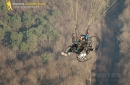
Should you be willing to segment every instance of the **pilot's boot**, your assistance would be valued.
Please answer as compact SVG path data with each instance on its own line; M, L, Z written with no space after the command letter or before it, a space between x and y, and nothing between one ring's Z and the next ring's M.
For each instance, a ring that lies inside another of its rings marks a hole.
M68 47L66 51L65 52L61 52L62 55L67 56L69 54L70 56L70 53L69 53L71 49L71 47Z
M61 55L66 56L67 56L67 53L63 52L61 52Z

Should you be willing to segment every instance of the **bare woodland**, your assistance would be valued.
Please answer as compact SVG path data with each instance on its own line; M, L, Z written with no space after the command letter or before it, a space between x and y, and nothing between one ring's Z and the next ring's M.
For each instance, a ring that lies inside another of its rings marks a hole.
M97 22L93 25L89 31L89 36L95 35L99 37L101 42L98 51L91 52L88 56L92 56L91 59L86 62L79 62L76 57L74 53L66 57L61 55L61 52L65 50L69 46L72 44L71 39L71 34L75 31L71 23L76 19L70 18L71 14L68 6L69 0L39 0L39 2L46 2L46 7L41 7L37 9L30 9L32 13L42 12L48 15L50 11L57 9L61 11L61 15L55 17L55 22L51 23L53 27L59 34L58 40L54 43L51 41L43 41L36 47L41 51L34 53L29 52L29 53L18 51L17 48L10 49L8 46L3 45L2 40L0 42L0 85L130 85L130 58L130 21L130 0L117 0L116 4L120 4L116 6L113 5L111 9ZM79 0L78 11L78 20L77 25L78 35L84 34L89 22L90 6L91 0ZM43 54L49 54L50 56L47 61L48 62L43 63L40 53ZM24 9L18 10L17 9L10 12L6 12L12 14L19 13L19 14L28 9ZM103 7L108 7L111 1L112 0L107 0ZM0 18L2 21L5 14L0 14ZM22 2L19 0L12 0L12 2ZM104 77L103 73L107 74ZM112 73L115 76L111 76ZM36 0L32 0L32 2L34 1Z

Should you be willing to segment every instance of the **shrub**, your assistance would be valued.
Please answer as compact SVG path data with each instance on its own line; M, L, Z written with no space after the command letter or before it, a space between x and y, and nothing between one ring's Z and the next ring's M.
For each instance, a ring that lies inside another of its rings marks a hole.
M41 55L42 61L43 63L47 63L47 62L51 56L48 54L43 54Z

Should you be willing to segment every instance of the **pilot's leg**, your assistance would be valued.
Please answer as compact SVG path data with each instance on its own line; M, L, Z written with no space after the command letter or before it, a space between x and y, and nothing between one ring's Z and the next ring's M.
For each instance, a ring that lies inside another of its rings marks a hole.
M65 52L61 52L62 55L67 56L71 50L71 47L68 47Z
M66 51L64 52L66 53L70 52L71 48L72 47L68 47Z
M82 48L82 44L80 42L77 48L74 52L78 53L81 48Z

